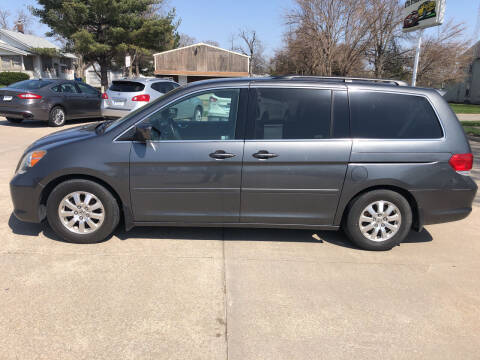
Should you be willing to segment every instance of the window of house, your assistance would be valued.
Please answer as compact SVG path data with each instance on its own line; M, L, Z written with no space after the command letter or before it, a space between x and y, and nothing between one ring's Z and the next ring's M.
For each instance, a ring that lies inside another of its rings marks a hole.
M0 55L0 65L2 70L21 70L22 68L22 63L21 56L4 55Z
M24 66L26 71L34 71L34 60L33 56L24 56Z

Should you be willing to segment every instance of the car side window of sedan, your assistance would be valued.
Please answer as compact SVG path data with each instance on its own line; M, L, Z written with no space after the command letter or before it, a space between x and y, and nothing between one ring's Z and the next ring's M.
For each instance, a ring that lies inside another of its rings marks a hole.
M98 91L92 87L83 83L79 82L78 81L76 85L79 87L79 88L81 92L86 94L93 95L98 95Z
M152 132L152 139L157 141L174 140L231 140L235 139L235 133L238 109L240 89L221 89L219 90L212 90L201 93L185 98L165 107L153 114L145 121L147 125L151 126Z
M66 93L78 93L78 91L76 87L73 84L69 83L64 83L60 85L59 84L60 90L59 92Z

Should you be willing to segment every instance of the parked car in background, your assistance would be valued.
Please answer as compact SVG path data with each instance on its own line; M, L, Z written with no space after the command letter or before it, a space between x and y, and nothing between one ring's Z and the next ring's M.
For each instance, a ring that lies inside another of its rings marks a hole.
M48 121L49 125L54 127L63 126L67 120L74 119L93 118L97 118L101 117L100 107L101 99L101 93L94 88L84 83L76 81L53 79L38 79L34 80L27 80L15 83L0 89L0 116L6 117L8 121L15 123L19 123L26 119Z
M102 96L102 100L101 111L103 116L107 118L118 118L122 117L152 101L162 96L172 90L180 86L178 83L170 80L154 78L136 78L132 79L115 80Z
M210 120L227 121L230 115L231 107L231 98L224 98L216 96L213 93L208 100L208 116Z

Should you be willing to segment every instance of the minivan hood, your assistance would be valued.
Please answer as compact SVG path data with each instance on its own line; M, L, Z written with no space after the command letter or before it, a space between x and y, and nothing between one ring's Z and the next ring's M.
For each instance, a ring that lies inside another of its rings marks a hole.
M49 147L53 144L57 145L62 145L66 143L78 140L83 139L89 138L97 136L95 129L98 124L98 122L85 125L83 125L72 128L59 131L53 133L39 139L29 146L26 150L26 152L35 149Z

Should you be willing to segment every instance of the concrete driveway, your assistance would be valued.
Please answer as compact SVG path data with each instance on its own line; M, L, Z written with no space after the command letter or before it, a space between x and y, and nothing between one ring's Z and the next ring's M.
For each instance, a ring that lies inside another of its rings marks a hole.
M467 219L456 223L430 226L420 234L412 233L407 242L389 252L377 253L362 251L352 247L341 233L288 230L267 230L139 228L127 233L120 230L109 242L93 245L75 245L59 241L47 226L24 224L13 218L8 185L20 156L26 146L36 139L53 131L41 123L10 124L0 119L0 232L2 240L0 267L0 359L253 359L478 359L480 351L480 203L477 197L474 213ZM479 181L480 143L474 143L477 158L475 175Z

